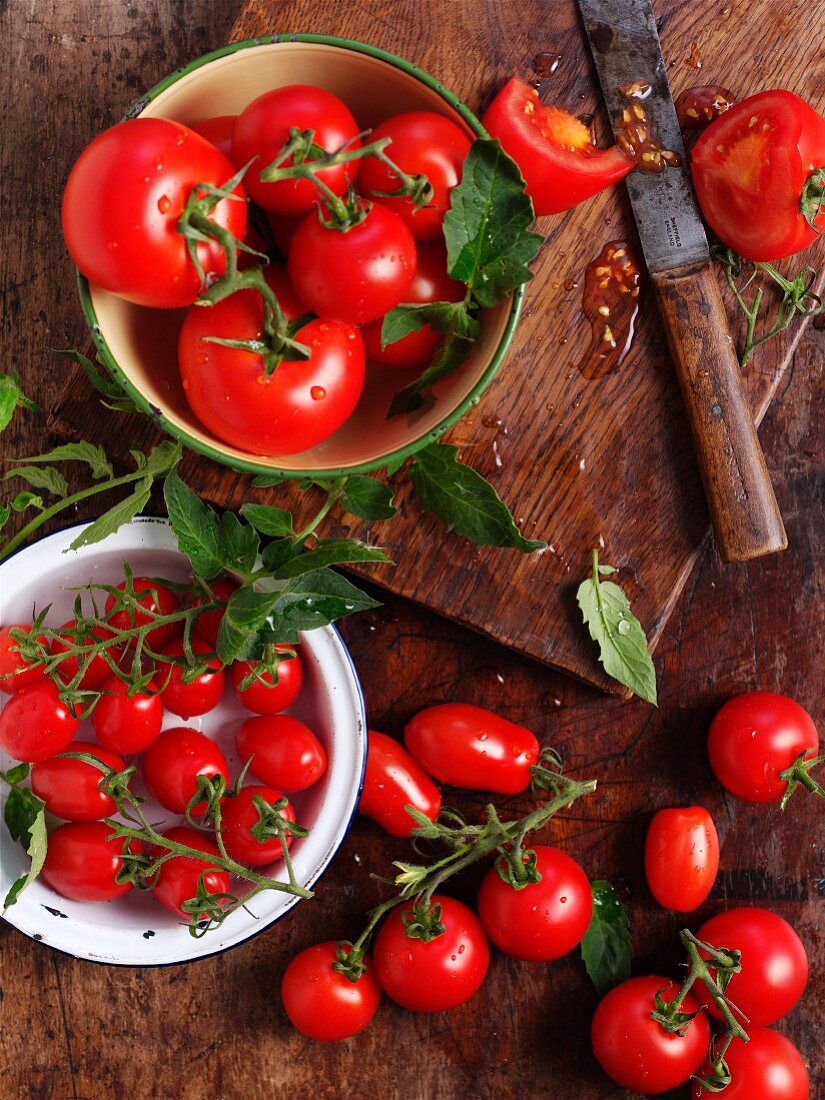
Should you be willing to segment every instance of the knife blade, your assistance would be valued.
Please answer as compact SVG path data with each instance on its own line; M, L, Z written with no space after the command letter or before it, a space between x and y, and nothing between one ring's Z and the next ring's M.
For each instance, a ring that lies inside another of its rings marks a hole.
M680 163L661 172L633 171L625 180L642 248L664 325L687 413L719 551L725 561L746 560L786 548L787 539L746 396L701 218L689 179L683 142L662 56L655 17L649 0L577 0L614 131L620 136L623 113L635 104L627 95L627 87L645 85L644 110L660 145L676 154Z

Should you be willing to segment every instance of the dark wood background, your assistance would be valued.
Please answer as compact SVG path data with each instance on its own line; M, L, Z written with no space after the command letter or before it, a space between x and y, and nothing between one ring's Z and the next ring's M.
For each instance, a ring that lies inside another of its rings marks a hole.
M792 694L822 723L825 572L822 540L825 464L823 375L825 330L807 327L761 432L791 544L787 553L747 565L723 566L706 544L656 650L661 708L606 698L397 597L346 625L345 634L364 683L371 725L396 734L420 706L449 699L471 700L524 723L564 752L570 771L599 779L599 793L553 822L545 835L580 860L591 876L613 879L630 907L637 955L633 970L675 973L681 959L675 934L685 921L656 907L645 887L641 856L644 831L652 811L666 805L702 802L715 816L722 846L721 872L711 897L690 923L735 904L765 904L790 920L808 946L812 980L800 1005L778 1026L807 1054L814 1096L824 1085L820 1006L824 993L822 809L799 796L786 813L736 802L717 786L703 754L707 726L718 705L733 693L758 687ZM471 1004L445 1014L418 1017L385 1002L368 1032L338 1045L314 1045L288 1028L277 991L284 967L296 950L331 935L356 936L364 913L384 892L369 873L384 874L408 849L359 819L315 898L266 935L215 959L180 968L126 970L73 961L0 925L0 1096L49 1098L297 1096L488 1098L555 1096L556 1100L617 1098L625 1094L604 1077L590 1055L587 1026L597 999L575 955L543 967L494 956L488 981ZM12 0L0 6L6 61L0 75L0 186L2 190L2 370L16 369L46 411L58 405L66 381L65 364L47 349L84 345L85 331L59 229L59 196L72 160L91 137L120 116L130 100L176 66L225 42L242 5L236 2L135 0ZM752 87L793 83L793 71L776 72L769 43L736 40L737 17L750 3L666 3L670 19L689 21L700 51L724 34L729 41L727 70L694 74L709 82L736 84L744 69ZM435 14L461 3L347 4L285 4L304 16L300 29L351 32L354 21L367 20L377 41L382 19L409 20L409 55L424 36L441 34ZM501 20L487 23L496 79L554 44L535 30L528 44L500 39ZM0 437L2 458L34 453L46 446L43 417L26 416ZM776 8L788 34L800 34L799 7L785 1ZM475 63L457 40L446 51L458 70L469 71ZM456 894L471 902L478 874L456 882ZM519 798L502 801L501 811L516 817L526 806ZM449 796L472 815L482 798Z

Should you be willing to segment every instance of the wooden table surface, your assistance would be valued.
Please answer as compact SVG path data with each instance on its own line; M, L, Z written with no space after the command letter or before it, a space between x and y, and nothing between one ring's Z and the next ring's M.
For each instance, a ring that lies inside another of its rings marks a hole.
M475 702L529 726L563 752L573 775L599 779L599 793L552 822L544 838L576 856L591 877L607 877L618 886L630 910L636 954L634 973L677 972L680 960L676 935L685 919L657 908L646 888L642 868L642 839L652 811L663 806L701 802L714 814L721 840L721 870L711 898L690 920L691 927L730 905L762 904L785 916L800 933L811 959L811 982L800 1004L777 1026L806 1053L814 1096L825 1089L820 1007L825 994L825 939L822 934L825 883L820 806L798 795L785 813L735 801L716 784L703 751L708 722L724 698L756 687L788 693L807 707L822 729L825 578L822 513L825 496L825 330L809 325L761 431L790 543L787 553L745 565L724 566L707 544L655 652L661 707L606 698L396 597L346 624L343 631L363 681L371 726L396 734L420 706L455 698ZM445 1015L412 1015L386 1001L364 1035L335 1045L315 1045L289 1028L277 992L284 967L298 949L331 936L354 937L385 888L371 879L409 850L360 818L314 898L269 932L221 956L181 968L125 969L75 962L0 924L0 1097L84 1098L295 1097L507 1098L511 1097L616 1098L626 1094L602 1074L591 1056L587 1028L597 998L575 954L547 967L494 956L487 981L472 1002ZM59 229L59 196L72 160L91 137L118 118L132 98L182 63L225 42L242 3L228 0L13 0L0 6L6 60L0 81L3 248L2 370L19 370L26 391L48 411L59 400L66 365L47 349L84 345L84 326ZM19 417L0 439L3 459L45 450L43 418ZM331 19L333 0L315 0L301 29L314 30L313 13ZM456 895L471 902L480 875L469 874L455 886ZM525 811L518 797L500 802L509 817ZM450 795L471 815L483 799ZM712 25L696 21L698 46ZM799 18L797 6L783 0L789 21ZM529 49L553 51L553 43L535 41ZM731 0L729 28L735 27L737 0ZM770 68L756 47L755 64Z

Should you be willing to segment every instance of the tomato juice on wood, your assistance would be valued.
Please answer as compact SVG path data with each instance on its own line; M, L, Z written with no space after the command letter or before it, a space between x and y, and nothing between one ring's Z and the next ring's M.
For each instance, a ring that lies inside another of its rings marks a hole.
M700 130L704 128L733 106L735 102L733 94L721 85L699 85L685 89L679 94L675 101L678 120L681 130Z
M599 378L617 369L625 357L633 341L642 285L642 269L631 245L626 240L615 240L607 243L596 258L586 266L582 299L582 310L592 326L591 344L577 367L584 378L591 379Z

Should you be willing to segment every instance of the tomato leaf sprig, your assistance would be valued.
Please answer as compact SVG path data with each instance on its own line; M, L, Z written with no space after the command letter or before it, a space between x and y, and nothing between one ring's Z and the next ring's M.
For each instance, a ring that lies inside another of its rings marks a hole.
M593 911L590 925L580 945L580 953L586 969L600 997L616 986L630 977L630 966L633 953L628 913L611 884L603 879L591 882Z
M15 903L19 895L39 874L45 860L47 845L47 834L45 820L45 803L27 787L20 785L28 777L30 769L28 764L22 762L5 773L0 772L0 776L10 787L4 810L4 819L12 839L22 843L31 861L28 871L13 882L3 902L3 911Z
M19 378L16 372L0 374L0 433L4 430L8 425L16 408L23 407L35 411L39 411L39 406L25 395L22 389Z

